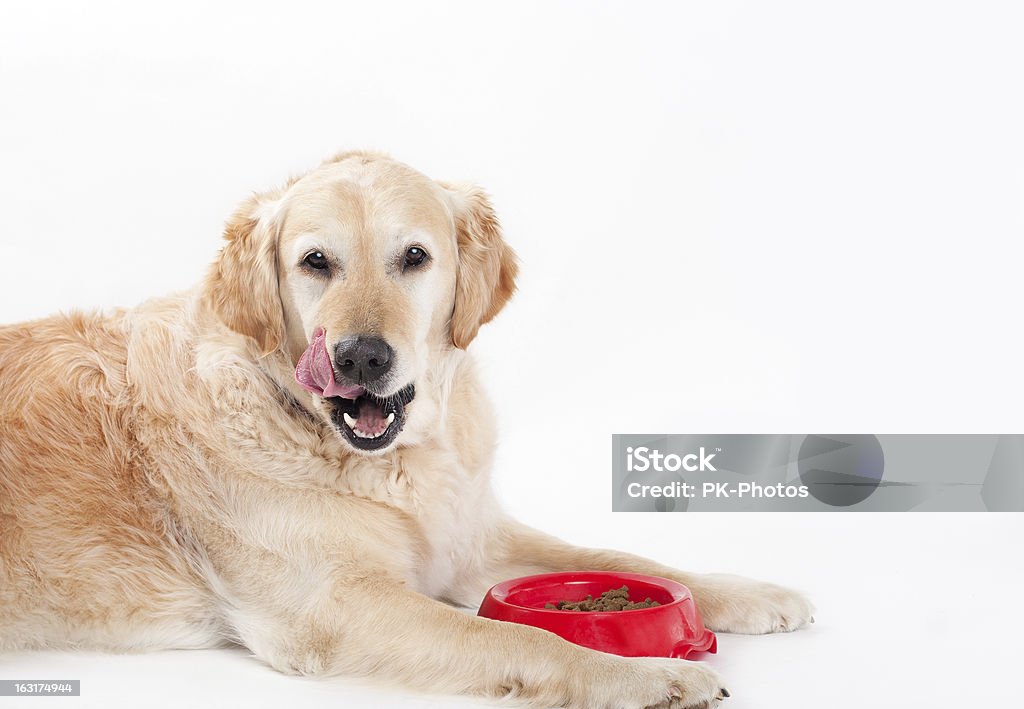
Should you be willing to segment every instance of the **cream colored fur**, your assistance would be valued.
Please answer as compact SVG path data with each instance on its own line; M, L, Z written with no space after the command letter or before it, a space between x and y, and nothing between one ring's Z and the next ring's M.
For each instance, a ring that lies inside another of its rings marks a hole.
M811 619L810 603L792 590L735 577L688 574L630 554L573 547L507 518L493 497L488 478L495 438L491 415L467 348L481 324L493 318L513 292L516 266L485 195L473 187L441 185L381 155L352 153L336 157L284 188L249 199L227 225L227 244L207 279L193 291L106 315L71 314L0 329L0 648L93 647L121 650L210 647L234 640L281 672L379 674L428 690L511 697L538 705L588 707L713 706L722 697L719 678L703 664L663 659L627 659L583 649L537 629L478 618L451 605L476 606L489 585L508 577L549 570L616 569L667 576L691 587L707 623L716 630L755 634L796 629ZM323 402L294 383L294 364L318 325L332 337L369 330L386 338L396 348L396 386L415 381L417 395L396 444L376 455L357 452L334 430ZM298 265L310 245L330 250L344 269L328 281L311 279ZM408 278L387 265L411 238L431 254L429 269Z

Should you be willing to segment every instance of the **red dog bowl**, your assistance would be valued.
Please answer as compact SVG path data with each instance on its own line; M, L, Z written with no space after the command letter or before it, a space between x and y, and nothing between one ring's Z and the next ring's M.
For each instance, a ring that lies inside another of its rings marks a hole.
M581 646L622 656L686 658L694 652L717 652L716 635L705 627L690 592L685 586L664 578L635 574L592 571L577 572L540 574L504 581L489 589L478 611L478 616L530 625L547 630ZM628 585L630 601L642 601L648 597L662 605L649 608L618 611L581 612L545 609L545 604L561 601L580 601L590 595L597 599L602 592Z

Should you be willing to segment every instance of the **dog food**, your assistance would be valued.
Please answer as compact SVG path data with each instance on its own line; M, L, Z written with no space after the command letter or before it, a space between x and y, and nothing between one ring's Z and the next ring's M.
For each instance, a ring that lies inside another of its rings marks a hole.
M605 591L596 600L590 594L584 600L575 602L563 601L545 604L546 609L569 611L589 612L630 610L654 607L660 605L657 601L653 601L648 596L644 601L634 602L629 601L629 589L625 584L622 588Z

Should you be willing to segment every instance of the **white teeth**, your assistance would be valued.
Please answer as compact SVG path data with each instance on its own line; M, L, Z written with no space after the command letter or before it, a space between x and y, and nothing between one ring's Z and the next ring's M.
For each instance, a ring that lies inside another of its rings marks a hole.
M353 433L356 437L366 439L374 439L380 437L384 432L384 430L376 434L365 433L359 430L353 429Z
M395 413L389 413L387 420L387 424L380 432L373 434L362 431L357 428L357 420L352 417L347 413L343 412L343 419L345 423L356 437L364 439L374 439L380 437L387 431L389 426L395 421Z

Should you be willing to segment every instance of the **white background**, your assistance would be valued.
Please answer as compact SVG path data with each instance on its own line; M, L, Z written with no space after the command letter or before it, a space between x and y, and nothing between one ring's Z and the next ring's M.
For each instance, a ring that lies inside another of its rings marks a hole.
M237 202L342 148L379 148L437 178L475 180L492 192L509 240L523 258L521 292L475 345L496 404L502 437L494 479L505 504L523 519L579 543L629 549L684 568L740 572L803 587L819 605L818 623L806 633L760 638L722 636L713 664L726 675L734 696L725 707L1003 706L1018 694L1022 515L858 514L611 514L610 435L614 432L1022 432L1024 376L1020 313L1024 220L1024 15L1014 2L889 2L513 3L174 3L158 10L139 3L4 3L0 16L0 322L21 321L62 309L126 305L195 283L217 250L221 223ZM159 687L149 706L473 706L474 701L424 697L346 680L310 681L279 676L237 651L124 656L39 652L0 657L0 678L81 678L85 697L60 706L137 706L141 692ZM0 700L14 707L57 700Z

